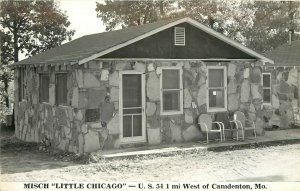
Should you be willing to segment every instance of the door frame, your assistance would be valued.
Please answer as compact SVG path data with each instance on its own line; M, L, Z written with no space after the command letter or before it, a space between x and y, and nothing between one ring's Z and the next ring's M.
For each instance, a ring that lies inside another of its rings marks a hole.
M132 143L141 143L146 142L146 124L145 105L145 74L142 72L126 70L124 71L120 71L119 74L119 110L120 130L120 142L121 144ZM132 137L123 137L123 75L126 74L136 74L141 75L141 85L142 107L142 136Z

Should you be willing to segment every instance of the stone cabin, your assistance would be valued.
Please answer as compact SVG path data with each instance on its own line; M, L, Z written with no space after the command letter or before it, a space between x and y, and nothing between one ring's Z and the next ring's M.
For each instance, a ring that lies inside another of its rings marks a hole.
M38 142L46 140L54 147L67 151L81 154L104 149L110 149L142 145L150 145L179 142L185 142L204 139L204 136L197 126L197 119L200 114L207 113L213 115L218 112L228 112L230 116L237 110L245 112L246 116L255 121L260 135L265 125L263 106L262 66L273 61L255 52L190 18L168 20L109 32L84 36L65 44L16 63L12 65L15 71L15 120L16 128L15 133L18 138L30 142Z
M269 126L269 127L273 127L286 128L293 126L293 124L300 124L300 103L299 99L300 93L300 56L299 52L300 48L300 40L296 41L290 41L290 42L280 46L271 51L266 53L266 56L274 61L275 64L270 66L270 65L263 67L263 88L265 93L263 98L265 114L265 119Z

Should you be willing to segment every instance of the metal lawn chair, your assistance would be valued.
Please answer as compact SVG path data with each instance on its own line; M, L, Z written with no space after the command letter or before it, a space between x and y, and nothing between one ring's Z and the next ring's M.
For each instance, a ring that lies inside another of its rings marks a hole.
M223 126L223 130L224 140L225 142L226 133L230 133L232 138L233 138L233 133L236 133L236 137L237 141L239 139L238 128L237 129L238 125L239 122L236 120L230 120L227 112L224 112L220 113L216 113L215 116L215 121L217 122L221 122Z
M201 131L206 133L207 143L209 142L209 136L207 135L214 133L219 133L220 135L221 143L223 140L223 129L224 125L220 122L213 122L210 115L206 114L201 114L198 119L198 124L200 125ZM215 126L212 124L216 124Z
M244 113L240 112L241 111L236 111L234 114L234 119L238 125L237 124L237 129L242 131L242 137L244 141L245 137L245 131L253 131L254 136L256 139L256 126L254 122L250 120L245 117Z

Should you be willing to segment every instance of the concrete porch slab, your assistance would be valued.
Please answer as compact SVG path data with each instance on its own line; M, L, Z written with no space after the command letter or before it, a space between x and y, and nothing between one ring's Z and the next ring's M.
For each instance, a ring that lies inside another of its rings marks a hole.
M206 141L200 142L179 143L175 144L166 144L154 146L143 146L139 147L122 149L118 149L106 151L101 151L101 158L105 159L128 158L141 156L160 155L171 155L177 153L187 152L208 151L220 151L245 148L253 146L271 145L280 144L289 144L300 143L300 129L289 129L285 130L266 131L265 135L261 136L248 138L243 141L227 140L224 142L220 142L214 141L207 144Z

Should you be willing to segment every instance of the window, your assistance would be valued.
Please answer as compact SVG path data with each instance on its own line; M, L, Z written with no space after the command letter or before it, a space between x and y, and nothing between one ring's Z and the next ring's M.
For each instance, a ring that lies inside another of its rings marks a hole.
M208 89L207 96L208 111L226 111L227 109L227 93L226 88L227 84L226 67L222 66L208 66L208 78L207 85Z
M19 101L22 101L25 97L25 68L21 68L19 69L18 84L18 91Z
M67 73L58 73L60 74L56 74L56 85L55 83L56 91L55 90L56 97L56 104L59 105L67 105L67 77Z
M271 74L269 73L264 73L262 74L262 78L263 94L263 103L266 104L270 104L271 102Z
M49 102L49 75L47 74L40 74L39 79L39 99L40 103L45 102Z
M179 114L183 113L183 99L182 78L182 68L178 67L163 67L161 76L160 80L161 84L161 110L163 115L166 114Z
M185 46L185 28L183 27L175 27L174 29L174 33L175 45L178 46Z

